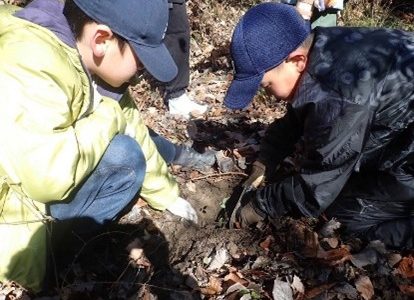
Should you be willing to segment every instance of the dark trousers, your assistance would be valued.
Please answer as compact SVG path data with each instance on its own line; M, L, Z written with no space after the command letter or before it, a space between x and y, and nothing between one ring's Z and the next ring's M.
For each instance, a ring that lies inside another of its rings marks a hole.
M165 43L173 58L178 68L178 75L171 81L165 84L165 100L179 96L185 93L185 89L188 87L190 70L189 65L189 54L190 32L190 27L186 9L186 3L182 0L170 0L172 7L169 11L169 21L165 38Z
M371 240L381 240L388 246L394 248L414 248L414 181L411 176L405 175L397 176L382 172L365 173L353 175L339 196L331 206L325 212L328 217L334 217L344 225L348 233L352 235Z

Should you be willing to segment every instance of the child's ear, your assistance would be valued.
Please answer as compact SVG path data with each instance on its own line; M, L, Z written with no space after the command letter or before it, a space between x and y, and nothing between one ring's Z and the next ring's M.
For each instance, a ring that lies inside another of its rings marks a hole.
M109 27L105 25L99 24L96 28L91 40L91 46L94 56L99 57L99 58L104 56L105 55L110 43L110 41L113 36L113 34Z
M295 50L295 51L291 53L288 57L288 61L293 62L295 65L298 71L299 72L303 72L306 68L308 59L307 54L306 52Z

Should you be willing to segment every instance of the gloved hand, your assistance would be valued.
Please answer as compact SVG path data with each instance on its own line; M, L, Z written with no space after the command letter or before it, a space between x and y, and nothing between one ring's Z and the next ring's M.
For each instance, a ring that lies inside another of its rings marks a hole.
M168 211L175 215L183 218L187 220L192 221L195 223L199 222L198 221L198 217L196 211L188 201L180 197L178 197L178 199L169 206L167 208Z
M256 208L254 202L254 193L248 193L242 198L240 206L235 213L235 220L236 224L231 224L231 227L246 228L252 225L265 221L266 215Z
M213 150L208 150L204 153L200 153L196 151L192 148L185 146L178 146L176 156L172 163L173 164L193 168L197 170L204 170L209 167L210 167L215 163L216 159Z
M256 160L253 164L251 173L249 177L243 184L244 187L248 188L248 190L255 189L263 182L265 175L266 168L264 164Z

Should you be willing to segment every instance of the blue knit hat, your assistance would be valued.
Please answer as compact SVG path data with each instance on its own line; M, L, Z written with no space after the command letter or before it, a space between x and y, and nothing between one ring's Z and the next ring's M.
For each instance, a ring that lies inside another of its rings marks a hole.
M299 14L293 6L279 3L263 3L249 9L239 22L234 31L231 44L231 53L235 69L235 75L224 101L225 106L232 109L238 109L246 107L251 101L259 88L265 72L279 65L287 58L289 54L300 46L308 36L311 30L309 22L304 20Z

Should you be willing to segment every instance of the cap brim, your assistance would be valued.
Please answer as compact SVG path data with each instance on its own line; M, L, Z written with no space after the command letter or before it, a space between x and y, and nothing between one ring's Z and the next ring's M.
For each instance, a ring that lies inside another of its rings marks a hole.
M170 53L166 47L164 43L162 43L156 47L151 47L135 43L130 40L130 44L135 51L137 56L144 66L149 73L158 80L162 82L168 82L172 80L177 76L178 70L177 66L174 61Z
M239 79L235 78L232 82L228 90L224 100L224 105L231 109L240 109L244 108L249 105L249 104L253 99L259 88L264 75L263 73L247 78Z

